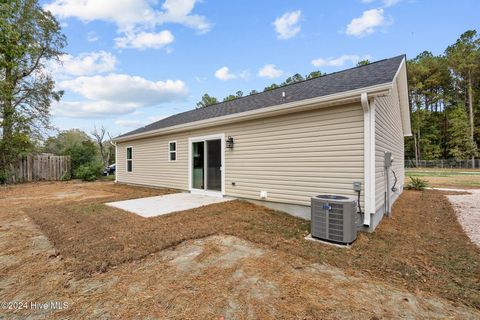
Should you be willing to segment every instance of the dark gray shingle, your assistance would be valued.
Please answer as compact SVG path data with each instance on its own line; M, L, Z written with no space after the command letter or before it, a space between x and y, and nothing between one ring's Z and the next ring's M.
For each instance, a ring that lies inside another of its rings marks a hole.
M188 111L174 115L129 132L118 137L123 137L131 135L188 123L262 108L297 101L333 94L391 82L396 74L402 60L406 56L402 55L395 57L375 62L370 64L333 73L317 78L300 82L257 94L246 96L232 101L224 102L198 109ZM285 92L286 98L282 99L282 92Z

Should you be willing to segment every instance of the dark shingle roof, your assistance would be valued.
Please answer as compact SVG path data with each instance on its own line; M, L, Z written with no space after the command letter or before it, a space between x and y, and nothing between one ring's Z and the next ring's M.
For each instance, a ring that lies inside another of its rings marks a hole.
M243 97L238 99L180 113L158 121L119 136L118 138L140 133L161 129L173 126L252 110L297 101L344 92L371 86L387 83L392 81L399 67L404 55L378 61L370 64L349 69L329 74L317 78L299 82L268 91ZM282 98L282 92L285 92L285 98Z

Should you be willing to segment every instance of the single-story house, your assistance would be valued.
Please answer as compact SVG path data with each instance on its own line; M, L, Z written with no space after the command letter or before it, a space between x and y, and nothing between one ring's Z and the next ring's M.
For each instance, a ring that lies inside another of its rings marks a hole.
M411 135L407 85L406 58L403 55L284 86L271 90L177 114L116 137L116 181L120 183L181 189L190 192L246 199L305 218L310 217L310 197L320 194L331 194L357 196L353 183L361 183L360 198L361 218L365 229L372 231L385 214L389 214L393 203L403 190L404 174L404 136Z

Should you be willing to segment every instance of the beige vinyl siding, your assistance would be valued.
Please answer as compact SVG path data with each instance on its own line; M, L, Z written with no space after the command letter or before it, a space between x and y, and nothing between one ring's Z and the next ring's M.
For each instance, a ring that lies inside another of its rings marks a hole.
M185 190L189 190L188 138L217 134L234 137L234 149L225 149L225 195L260 200L259 194L262 189L268 192L268 201L305 205L310 205L310 196L321 193L331 193L355 195L352 185L355 180L363 183L363 112L360 104L344 105L243 122L118 143L118 155L117 178L119 182L174 188ZM133 172L127 173L125 167L126 146L133 146ZM168 162L168 141L177 141L177 162Z
M399 101L398 92L396 89L396 82L394 80L392 93L388 96L375 98L376 118L375 128L376 144L375 154L376 204L376 210L381 209L385 202L386 180L384 166L384 156L385 152L392 152L394 159L392 167L396 174L398 179L397 186L398 190L395 195L389 190L390 197L396 197L401 192L404 181L404 139ZM393 186L394 177L390 170L389 175L390 185Z

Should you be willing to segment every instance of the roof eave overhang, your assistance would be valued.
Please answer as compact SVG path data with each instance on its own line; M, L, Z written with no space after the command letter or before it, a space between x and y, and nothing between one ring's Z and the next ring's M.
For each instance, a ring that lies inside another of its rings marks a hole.
M393 82L390 82L382 84L334 94L282 104L223 116L206 119L145 132L114 138L113 142L122 142L169 134L184 131L203 128L207 127L227 124L235 122L252 120L265 117L277 116L294 112L298 112L351 103L358 102L362 93L367 93L370 98L389 94L392 89Z
M393 81L396 85L396 89L398 93L400 107L402 126L404 136L412 136L411 127L410 111L409 104L408 87L408 83L406 63L406 57L404 57L397 71Z

